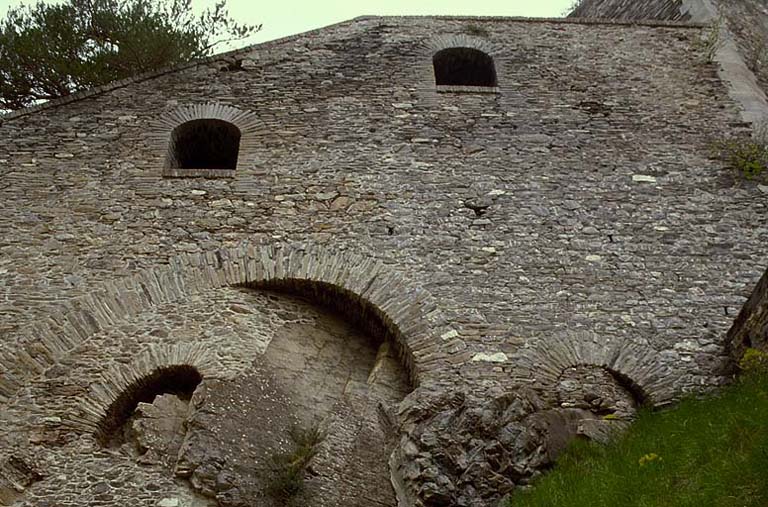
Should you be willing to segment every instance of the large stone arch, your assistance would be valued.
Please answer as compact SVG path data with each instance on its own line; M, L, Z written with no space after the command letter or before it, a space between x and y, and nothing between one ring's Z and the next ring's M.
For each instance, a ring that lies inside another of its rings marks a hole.
M332 288L363 304L381 320L396 345L414 386L430 381L449 368L446 354L441 346L441 336L449 336L450 330L434 298L425 289L379 261L353 252L314 245L261 245L246 243L240 246L198 254L186 254L171 259L169 264L140 271L132 276L106 282L94 288L89 294L48 309L46 317L24 327L11 340L15 344L0 355L0 403L8 402L28 382L41 374L76 347L87 341L94 335L139 314L154 305L181 300L188 295L212 288L243 285L252 286L265 286L290 283L321 284Z

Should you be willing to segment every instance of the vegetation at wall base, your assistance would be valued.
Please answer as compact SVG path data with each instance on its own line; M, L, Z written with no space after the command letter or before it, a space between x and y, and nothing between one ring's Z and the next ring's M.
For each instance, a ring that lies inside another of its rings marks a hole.
M740 136L734 136L715 141L711 145L713 157L723 161L740 176L748 180L760 180L765 181L768 174L768 122L763 121L753 126L754 132L752 137Z
M749 352L751 365L763 365L759 370L755 368L716 395L703 399L687 398L672 409L654 412L649 410L641 411L636 421L622 438L608 446L578 440L561 456L554 470L535 481L531 488L517 492L503 504L507 507L762 507L768 505L768 377L763 367L767 364L764 353Z

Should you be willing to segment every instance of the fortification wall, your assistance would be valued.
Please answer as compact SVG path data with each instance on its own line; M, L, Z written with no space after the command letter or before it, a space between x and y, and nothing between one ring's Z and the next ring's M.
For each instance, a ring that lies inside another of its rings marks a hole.
M367 18L136 82L78 100L4 120L0 129L0 314L2 380L3 422L23 436L43 427L62 435L54 444L43 439L32 448L54 467L62 455L84 455L90 418L59 424L87 390L101 406L122 383L90 391L101 365L128 364L152 342L152 329L189 320L200 335L207 324L206 296L227 307L229 286L294 278L344 289L355 303L365 295L389 333L402 340L401 365L421 383L409 399L409 412L427 389L485 394L532 386L547 402L564 369L583 364L608 367L627 378L638 396L660 404L681 393L722 384L727 358L722 338L765 265L766 211L758 188L737 181L706 154L712 139L741 126L739 111L711 64L702 63L696 44L701 28L688 26L449 18ZM174 125L197 115L224 115L242 127L241 155L233 178L169 178L166 157ZM467 94L436 89L431 59L436 50L466 44L488 52L496 64L499 89ZM219 346L213 335L206 338L222 364L235 364L250 351ZM106 467L106 459L87 460L91 475ZM41 388L46 371L56 378L56 389ZM209 317L235 334L246 329ZM126 477L144 482L143 473L129 467ZM63 335L56 352L46 348ZM155 505L142 496L135 505Z

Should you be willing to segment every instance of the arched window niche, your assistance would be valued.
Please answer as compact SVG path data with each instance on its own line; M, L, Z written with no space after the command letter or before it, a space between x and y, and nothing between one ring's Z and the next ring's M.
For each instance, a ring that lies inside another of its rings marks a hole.
M491 93L498 93L498 83L495 65L492 57L483 51L468 47L450 47L436 52L433 56L433 65L437 92Z
M202 118L188 121L176 127L172 132L166 166L165 176L186 176L229 177L233 176L237 165L239 155L241 134L240 129L232 123L219 119Z

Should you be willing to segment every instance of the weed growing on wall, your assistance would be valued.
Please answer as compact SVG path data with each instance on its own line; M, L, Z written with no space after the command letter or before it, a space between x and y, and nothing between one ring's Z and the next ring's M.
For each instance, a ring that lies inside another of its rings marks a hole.
M289 506L304 505L305 487L304 478L307 467L319 451L320 446L327 436L325 431L317 424L307 428L295 427L289 432L293 445L293 451L277 454L272 457L272 468L266 485L265 492L282 505Z
M766 170L768 166L768 122L762 122L755 125L752 137L744 136L734 136L712 142L712 148L714 157L722 160L742 177L749 180L759 179L764 180L768 174Z
M739 362L739 366L743 374L748 375L768 375L768 353L752 348L748 348Z
M695 39L693 44L694 48L705 62L709 63L713 62L717 53L725 45L725 29L726 23L724 17L720 16L706 27L699 38Z

